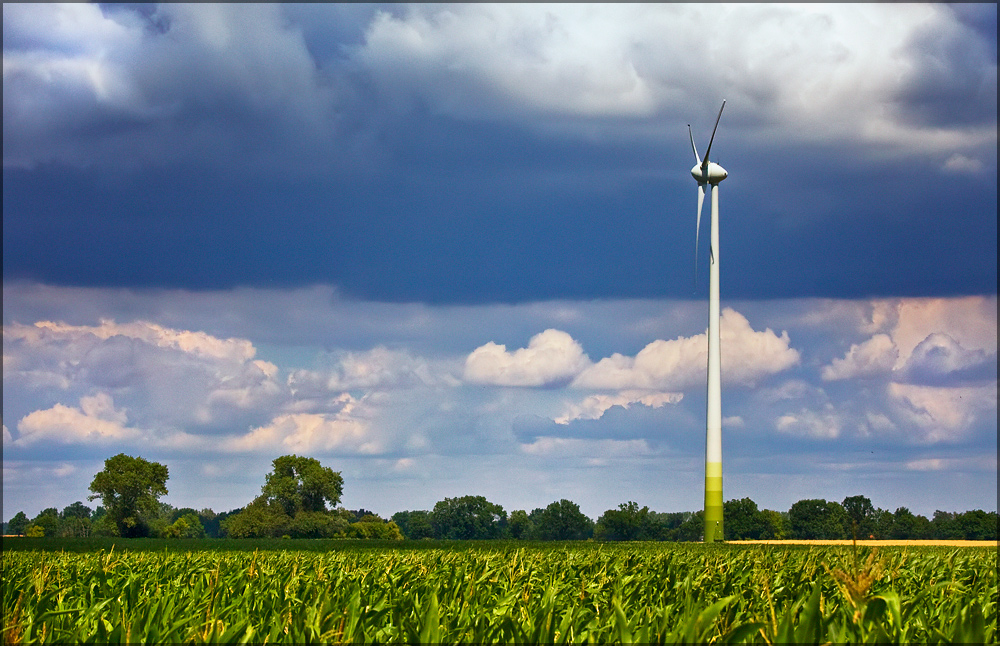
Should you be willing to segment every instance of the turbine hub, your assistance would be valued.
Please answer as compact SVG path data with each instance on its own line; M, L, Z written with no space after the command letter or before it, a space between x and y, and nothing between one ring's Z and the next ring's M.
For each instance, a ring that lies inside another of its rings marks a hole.
M728 173L723 167L713 162L709 162L705 171L700 164L696 164L691 170L692 176L700 183L707 183L715 185L727 178Z

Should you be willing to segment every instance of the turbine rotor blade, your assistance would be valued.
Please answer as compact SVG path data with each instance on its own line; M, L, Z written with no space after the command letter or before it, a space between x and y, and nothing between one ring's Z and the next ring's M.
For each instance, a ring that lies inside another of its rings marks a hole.
M726 103L726 101L724 100L720 109L715 126L712 133L708 147L706 151L706 155L702 163L703 171L706 170L709 162L709 156L712 145L721 117L723 111Z
M697 151L693 137L693 135L690 124L688 124L690 141L693 152L696 159L696 164L700 165L702 163Z
M700 221L705 194L705 184L699 181L698 188L697 219L696 220L696 236L695 259L695 281L697 285L698 262L697 261L699 244L700 228Z

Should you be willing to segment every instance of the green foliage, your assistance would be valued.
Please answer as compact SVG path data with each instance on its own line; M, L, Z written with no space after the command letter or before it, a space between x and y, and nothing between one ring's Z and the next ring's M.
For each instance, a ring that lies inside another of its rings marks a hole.
M8 522L8 532L13 535L23 535L30 522L24 511L20 511Z
M282 535L286 534L293 538L320 538L344 535L350 526L345 518L323 511L299 511L290 521Z
M324 467L314 458L287 455L274 459L272 473L268 474L262 492L267 502L278 504L290 518L301 512L327 512L327 502L334 508L338 503L342 494L343 479L340 473Z
M594 524L588 517L581 512L578 505L566 499L561 499L550 504L544 509L539 509L532 512L530 519L532 526L531 537L543 540L583 540L591 537L594 532Z
M111 517L107 514L103 514L99 516L95 513L94 518L92 522L90 535L94 537L115 537L120 536L118 529Z
M291 519L279 505L268 502L264 496L260 496L242 510L229 516L221 522L221 526L226 536L234 538L255 538L273 536L280 536L287 533L288 527L291 523Z
M639 508L637 503L632 501L618 505L618 510L607 510L597 521L594 532L594 537L599 540L620 541L653 540L663 540L659 528L647 506Z
M891 528L889 534L889 538L898 539L919 539L928 538L930 533L930 523L927 518L919 515L914 515L907 507L899 507L893 514L893 518Z
M532 538L534 525L526 511L522 510L514 510L510 515L508 522L508 532L510 537L516 540L519 540Z
M81 501L77 501L64 508L60 515L62 519L78 518L89 519L91 518L92 510Z
M403 511L392 514L391 521L397 525L405 539L414 540L434 538L434 530L430 523L430 512L423 510L415 511Z
M839 539L848 538L844 528L848 517L842 506L836 502L819 499L798 500L789 510L791 537L799 539Z
M279 548L313 543L274 540L273 550L164 550L149 539L95 552L47 551L27 547L2 552L4 643L553 643L996 643L997 634L996 548L912 548L853 554L849 549L672 544L658 543L619 545L576 543L526 548L514 543L453 544L454 548L357 548L353 542L338 550L321 541L315 551Z
M676 540L684 542L701 541L704 533L704 512L700 510L693 514L678 527L676 533Z
M349 537L370 540L397 541L403 540L404 537L396 523L391 521L387 522L377 518L366 517L358 522L351 524L347 536Z
M272 472L266 476L261 495L244 508L217 520L220 534L235 538L253 538L268 537L319 538L345 535L349 527L351 512L328 510L327 504L336 505L342 493L343 481L340 473L324 467L314 458L287 455L274 459Z
M159 534L165 538L205 538L205 532L197 514L190 512L176 518L176 519L171 525L167 526Z
M764 526L764 530L760 537L762 539L784 539L787 534L786 523L783 515L779 512L772 510L765 509L760 512L762 521Z
M876 530L876 511L870 499L862 495L856 495L844 499L842 503L846 516L845 529L846 536L853 538L862 539L873 537Z
M31 521L31 525L42 530L44 536L50 537L54 537L59 535L60 524L58 510L55 508L48 508L43 510Z
M465 496L458 498L446 498L436 504L429 517L436 538L470 540L496 539L501 537L506 527L507 515L501 506L490 502L484 496Z
M165 465L147 461L140 457L132 457L122 453L105 460L105 469L95 475L90 487L93 494L89 499L101 498L108 515L119 533L124 536L143 536L148 534L149 528L145 516L156 514L158 497L168 494L166 483L168 476L168 469Z

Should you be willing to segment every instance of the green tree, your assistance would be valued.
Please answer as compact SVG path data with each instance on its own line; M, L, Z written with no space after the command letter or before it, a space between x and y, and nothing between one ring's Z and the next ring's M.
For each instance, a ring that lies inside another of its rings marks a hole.
M704 533L704 513L702 509L690 515L677 529L676 534L676 540L687 542L702 541Z
M874 535L876 539L887 539L891 537L892 529L894 518L892 512L877 507L873 515Z
M850 537L855 537L861 539L873 536L876 528L875 509L870 499L862 495L856 495L844 499L842 506L846 514L845 534Z
M30 522L24 511L20 511L8 522L8 531L13 535L24 535L26 529Z
M893 514L893 521L890 533L890 538L897 539L916 539L923 538L931 531L930 521L925 517L918 515L914 515L907 507L899 507Z
M723 510L725 521L724 525L725 539L730 540L754 540L764 538L769 528L767 521L758 508L756 503L749 498L731 500L724 503Z
M105 460L105 469L95 475L90 487L93 495L89 496L90 501L100 497L107 513L120 535L127 537L136 536L144 536L148 534L148 524L143 516L158 512L157 503L159 497L168 493L166 482L168 478L168 470L165 465L148 461L140 457L132 457L122 453Z
M328 511L299 511L287 525L286 533L293 538L328 538L347 534L350 524L343 515L333 514Z
M336 506L342 493L343 481L341 474L323 466L314 458L286 455L272 460L273 470L266 476L261 495L241 510L235 510L221 519L219 532L235 538L292 536L306 538L331 537L344 534L353 518L350 511L329 509L327 505Z
M232 511L221 523L221 530L224 535L233 538L252 538L280 536L287 534L292 520L279 505L269 503L264 496L259 496L243 509Z
M58 509L54 508L46 508L39 513L31 522L31 526L41 528L45 537L54 537L58 536L61 528Z
M372 514L363 515L357 522L351 524L348 533L349 536L353 538L387 540L403 540L404 537L396 523L391 521L387 522L376 515Z
M81 501L77 501L66 507L60 513L61 530L60 534L65 536L81 538L89 536L91 528L91 509L85 505Z
M534 526L534 536L542 540L583 540L593 535L594 525L592 521L581 512L578 505L566 499L562 499L551 503L536 516L533 512L531 520Z
M211 508L204 508L197 512L198 517L207 537L215 538L219 537L221 516L215 513Z
M457 498L446 498L436 504L430 515L430 522L435 531L435 538L469 540L494 539L501 537L506 527L507 515L500 505L489 502L484 496L464 496Z
M425 510L417 510L413 511L404 511L398 512L392 515L391 519L399 528L405 538L411 540L416 540L434 537L434 530L430 522L430 512Z
M510 537L516 540L520 540L532 538L534 525L528 514L525 510L514 510L510 515L508 522L508 530Z
M161 535L166 538L205 538L205 532L197 514L189 512L177 517L172 524L168 525L161 530Z
M987 512L977 509L958 514L954 521L958 528L960 536L967 540L997 540L998 532L998 519L997 512Z
M272 473L268 474L262 492L266 500L280 505L288 517L293 517L299 512L327 512L327 502L334 508L340 500L343 487L343 479L340 473L324 467L316 459L302 456L288 455L274 459Z
M92 510L81 501L77 501L64 508L60 515L63 519L72 518L85 518L89 520L91 518Z
M674 541L678 540L680 527L692 516L692 512L670 512L664 513L650 512L649 516L651 520L657 527L656 531L658 536L664 540L669 540Z
M640 509L636 502L631 501L620 504L618 510L607 510L598 520L595 526L594 537L599 540L623 541L646 540L655 540L662 539L658 532L659 527L652 517L649 509L646 505Z
M931 520L931 527L932 537L936 539L962 539L961 529L956 521L956 514L939 510L936 510Z
M819 499L798 500L789 510L789 518L792 537L800 539L841 539L846 537L844 530L846 515L842 506L836 502Z
M781 513L774 510L765 509L760 512L764 528L760 538L763 539L784 539L787 533L785 520Z

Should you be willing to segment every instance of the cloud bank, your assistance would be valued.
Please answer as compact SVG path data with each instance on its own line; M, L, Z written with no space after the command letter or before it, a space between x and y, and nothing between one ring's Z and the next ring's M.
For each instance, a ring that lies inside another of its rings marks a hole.
M996 142L996 60L973 15L944 5L406 5L378 8L207 5L101 6L90 4L11 5L4 7L4 164L24 167L55 160L76 164L160 164L194 155L213 164L290 165L349 152L398 115L425 110L459 120L512 122L579 137L594 130L586 124L617 119L622 131L648 132L651 118L677 122L693 103L710 112L721 94L742 108L738 119L758 143L776 137L855 144L906 155L938 155L947 170L979 171L981 148Z
M461 496L516 462L521 478L555 495L581 499L588 478L655 477L662 465L675 464L676 477L691 470L695 487L704 431L704 332L685 302L551 303L463 308L395 306L316 298L314 291L235 291L206 294L96 290L23 286L4 290L4 496L24 506L33 495L57 497L69 486L85 491L92 464L121 450L170 463L180 491L192 496L209 481L219 491L219 506L237 507L250 498L270 458L287 453L309 454L340 468L357 486L352 496L387 496L393 509L423 508L419 492ZM723 328L725 435L734 494L763 495L745 479L808 463L826 487L844 487L833 477L848 464L893 478L879 485L905 497L899 474L988 479L996 474L972 459L996 451L995 298L978 298L742 303L726 309ZM614 507L613 488L587 494L590 505ZM532 491L494 486L512 500L529 500ZM523 347L483 341L484 337L529 339ZM89 323L78 319L84 303L102 315ZM256 330L250 339L226 332L229 325ZM367 328L370 310L383 327L373 337ZM330 325L332 315L355 323L355 330ZM29 312L47 313L32 323L13 322Z

